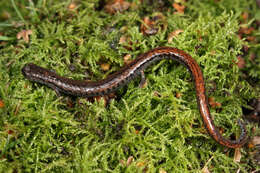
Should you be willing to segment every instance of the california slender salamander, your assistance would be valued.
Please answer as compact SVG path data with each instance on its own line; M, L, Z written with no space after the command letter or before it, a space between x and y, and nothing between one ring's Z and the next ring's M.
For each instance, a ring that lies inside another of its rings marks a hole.
M166 47L159 47L142 54L134 60L129 64L125 66L115 73L102 80L95 82L91 81L87 81L75 80L59 76L54 72L31 63L27 64L22 68L22 72L25 77L31 81L41 83L46 85L55 90L55 91L59 96L61 92L68 95L83 97L90 97L104 95L108 94L116 90L120 87L126 84L137 76L141 75L141 82L145 80L143 70L147 67L152 63L164 59L169 59L176 60L186 66L189 70L193 78L195 85L197 100L198 107L205 126L208 132L214 140L223 145L230 148L238 148L244 145L247 141L247 134L245 126L241 121L237 121L241 129L241 134L239 139L235 140L230 140L223 137L215 126L213 121L211 117L206 94L205 93L205 88L202 71L199 66L193 58L188 54L183 51L176 48Z

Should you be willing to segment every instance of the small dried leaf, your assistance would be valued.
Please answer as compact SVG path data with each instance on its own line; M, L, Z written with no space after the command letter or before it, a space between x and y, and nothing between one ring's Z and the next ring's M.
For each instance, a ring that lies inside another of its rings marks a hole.
M7 129L7 133L10 135L11 135L15 132L14 131L9 129L8 131Z
M124 61L125 64L129 64L131 62L131 58L130 60L131 56L132 55L128 54L123 57Z
M145 162L141 161L137 163L136 166L139 167L143 167L145 164Z
M159 173L167 173L164 169L160 168Z
M249 15L248 14L247 12L243 12L242 15L243 20L247 20Z
M119 160L120 164L123 166L125 166L126 165L124 160Z
M210 171L209 171L207 166L206 166L202 169L202 173L210 173Z
M209 97L208 101L210 106L214 108L215 106L215 101L214 97Z
M68 7L68 9L72 11L73 10L77 7L77 4L75 2L71 2Z
M184 31L180 29L178 29L174 31L169 34L168 39L168 43L172 43L173 38L177 36L178 35Z
M173 8L177 10L178 13L182 13L183 14L186 7L185 6L178 3L173 3Z
M240 173L240 168L239 168L236 173Z
M249 142L248 144L248 148L254 148L255 147L253 143Z
M123 44L126 43L127 39L127 37L125 36L121 36L119 40L119 44Z
M234 162L235 162L239 163L241 159L242 155L241 154L240 148L236 148L235 151L234 158Z
M106 13L107 12L111 14L115 14L117 12L122 12L126 10L130 7L130 3L128 2L123 1L125 0L114 0L112 3L111 1L106 5L105 6Z
M255 136L252 141L253 144L256 145L260 145L260 136Z
M110 68L110 64L106 63L102 63L101 65L101 69L104 71L108 71Z
M141 32L145 35L154 35L158 32L158 28L155 28L155 22L149 19L149 17L145 17L143 20L144 24L141 24Z
M248 35L252 33L255 29L253 27L247 28L249 27L240 27L239 32L240 34L244 34Z
M154 91L153 95L157 97L161 97L161 95L158 91Z
M176 96L175 94L176 98L180 98L182 94L178 92L177 94L176 92Z
M237 56L237 60L238 60L236 63L239 68L241 69L245 67L245 62L244 58L241 57L243 56Z
M256 37L252 36L248 36L246 37L247 41L251 42L255 41Z
M256 56L256 54L254 53L250 53L250 60L253 61L255 60Z
M3 108L4 107L4 103L3 100L0 100L0 108Z
M221 103L217 102L215 102L215 107L221 108L220 107L222 106Z
M131 156L127 159L126 166L128 167L132 162L134 158L135 157Z
M29 35L33 34L32 33L32 30L23 30L19 32L16 37L17 39L21 39L22 38L27 44L29 41Z
M160 30L158 29L165 30L166 30L168 25L164 15L161 13L157 13L157 14L150 19L150 18L146 16L145 18L144 16L143 23L141 25L140 29L142 33L142 34L147 35L153 35L158 34L156 33Z

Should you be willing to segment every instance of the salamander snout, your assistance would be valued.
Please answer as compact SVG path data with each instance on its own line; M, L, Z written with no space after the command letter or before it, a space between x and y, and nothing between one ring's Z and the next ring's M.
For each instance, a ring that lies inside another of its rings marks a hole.
M26 64L22 69L22 74L25 76L27 76L30 71L31 67L30 69L30 64Z
M36 65L32 63L29 63L25 65L22 69L22 74L26 77L30 76L33 70Z

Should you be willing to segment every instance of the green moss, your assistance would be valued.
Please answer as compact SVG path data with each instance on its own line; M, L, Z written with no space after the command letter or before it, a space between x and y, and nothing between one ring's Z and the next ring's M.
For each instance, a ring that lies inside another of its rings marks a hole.
M200 172L206 165L211 172L234 172L239 169L243 172L248 172L254 168L259 169L256 165L252 165L246 150L242 149L242 160L240 164L233 161L234 150L230 150L227 154L223 147L218 144L206 133L198 111L194 89L190 74L184 67L175 62L163 61L145 70L148 81L148 86L142 89L138 88L138 79L130 83L127 88L119 91L122 97L119 101L113 100L108 107L104 106L104 101L92 103L80 98L73 108L68 106L68 97L58 98L53 90L44 86L30 82L21 75L21 67L30 61L45 67L54 69L58 74L76 79L84 79L86 70L92 80L104 79L108 74L118 70L123 64L123 55L130 54L133 59L139 54L159 46L170 46L179 48L190 54L199 63L204 75L209 96L222 104L221 109L210 109L217 125L225 129L225 137L239 132L238 126L234 123L242 114L241 106L246 104L249 99L259 97L259 88L254 89L251 84L241 77L241 72L234 63L237 55L241 53L242 45L246 43L239 39L237 35L241 13L250 9L256 10L253 0L246 3L242 0L234 1L187 1L184 15L176 14L171 6L163 12L168 24L167 30L163 30L153 36L144 36L140 31L140 26L144 16L151 16L158 11L157 6L146 6L150 3L140 5L140 1L133 0L140 7L136 9L131 8L123 13L112 15L96 10L98 0L79 2L76 11L68 10L69 1L24 1L0 2L0 9L9 13L11 17L7 19L1 17L0 30L4 35L0 37L2 41L0 52L0 98L6 105L0 109L0 151L1 157L0 172L141 172L145 170L149 172L157 172L162 169L168 172ZM16 34L24 29L30 29L34 32L30 37L30 43L16 39ZM167 42L167 36L178 28L184 31L173 39L172 43ZM100 69L100 62L105 62L111 64L111 69L105 73ZM250 65L248 69L253 77L259 80L259 75L252 72L259 66ZM130 41L119 45L119 40L122 35L129 37ZM131 155L134 159L128 167L124 164ZM72 63L77 68L74 73L68 69ZM175 93L182 93L180 98L175 97ZM133 50L126 49L129 45ZM155 92L159 93L160 97L156 96Z

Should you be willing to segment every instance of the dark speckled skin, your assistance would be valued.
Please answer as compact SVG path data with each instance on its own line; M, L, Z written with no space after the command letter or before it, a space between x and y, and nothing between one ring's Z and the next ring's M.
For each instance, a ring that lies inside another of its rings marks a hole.
M231 148L238 148L243 146L247 141L247 134L245 126L241 121L237 121L241 129L241 134L239 139L235 140L230 140L223 137L215 126L210 114L209 108L205 91L205 88L202 71L194 59L188 54L183 51L176 48L166 47L158 47L147 52L141 55L129 64L125 66L115 73L102 80L96 82L76 80L71 79L59 76L54 72L31 63L25 65L22 70L23 75L28 79L32 81L41 83L46 85L50 87L55 90L58 95L62 93L75 96L84 97L90 97L108 94L116 90L120 87L126 84L137 76L141 75L142 71L152 63L159 60L164 59L169 59L176 60L186 66L189 70L193 78L195 85L198 107L205 126L208 132L212 137L215 140L222 145Z

